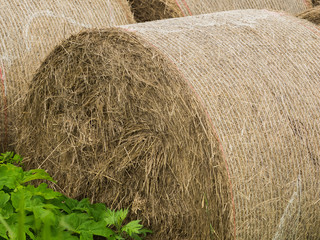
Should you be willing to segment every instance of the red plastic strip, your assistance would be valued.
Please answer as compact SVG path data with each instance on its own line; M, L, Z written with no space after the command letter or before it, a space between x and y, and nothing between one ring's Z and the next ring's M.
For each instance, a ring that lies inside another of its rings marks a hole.
M188 5L185 0L182 0L183 3L187 9L189 14L190 14L191 17L193 15Z
M183 10L177 0L175 0L175 1L177 5L180 9L183 15L184 17L185 15L185 14Z

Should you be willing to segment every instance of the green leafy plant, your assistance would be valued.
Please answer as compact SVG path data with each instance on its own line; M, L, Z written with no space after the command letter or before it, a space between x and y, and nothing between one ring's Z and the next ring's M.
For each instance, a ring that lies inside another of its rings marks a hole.
M15 239L22 240L33 239L58 240L62 239L69 240L78 239L85 240L89 240L99 236L105 239L113 240L128 239L140 240L152 231L146 229L140 224L140 220L132 221L125 224L124 223L128 213L127 209L116 211L107 209L105 205L101 203L91 204L88 199L77 200L69 198L60 193L48 188L47 183L42 183L37 187L28 183L33 180L44 180L53 181L52 177L42 169L36 169L28 171L24 171L21 167L14 165L22 161L21 156L8 152L0 155L0 240L7 239Z

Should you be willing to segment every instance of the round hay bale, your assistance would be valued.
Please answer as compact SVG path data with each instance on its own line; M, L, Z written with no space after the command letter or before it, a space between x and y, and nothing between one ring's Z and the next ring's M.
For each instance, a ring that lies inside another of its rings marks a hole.
M48 53L60 42L65 38L83 29L92 28L98 28L133 23L134 21L130 8L126 0L97 0L93 1L87 0L78 1L60 0L53 1L41 0L30 0L26 1L16 0L1 0L0 23L0 83L1 87L0 94L0 151L7 151L15 138L13 132L16 115L19 111L20 107L19 103L26 91L28 83L35 71Z
M297 15L297 17L302 18L300 19L305 19L317 25L320 25L320 6L319 6L312 8Z
M72 197L78 198L89 197L92 201L105 202L111 208L126 208L130 206L133 212L145 220L145 224L150 224L156 233L151 239L209 239L210 223L220 236L230 236L230 201L226 171L217 140L206 116L180 75L154 48L145 46L138 38L119 29L104 31L88 31L70 38L59 46L50 54L34 77L24 110L26 114L23 120L18 151L31 157L32 162L27 164L29 168L41 167L47 169L57 181L62 191Z
M287 1L279 0L233 0L180 0L128 0L131 4L134 15L137 22L141 22L164 19L167 18L173 18L183 16L189 16L222 11L244 9L269 9L285 11L289 13L296 14L300 13L312 7L312 3L311 0L285 0Z
M45 61L33 79L24 107L19 137L18 152L28 157L26 164L47 169L57 179L59 187L69 195L77 197L89 197L94 201L103 201L113 207L129 207L155 231L153 239L209 239L211 225L215 231L214 239L320 239L320 185L319 181L320 167L320 118L319 77L320 31L312 24L295 17L265 10L239 10L125 26L114 29L85 32L72 37L56 48ZM221 151L216 134L221 141Z

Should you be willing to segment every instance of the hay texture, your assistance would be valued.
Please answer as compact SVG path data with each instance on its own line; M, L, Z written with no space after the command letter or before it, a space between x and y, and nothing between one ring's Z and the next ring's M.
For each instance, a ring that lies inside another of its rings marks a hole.
M16 0L2 0L0 4L0 67L1 71L0 76L1 93L0 102L0 151L6 151L14 139L14 136L10 135L13 131L13 122L19 109L19 101L23 96L26 91L27 84L38 67L48 53L52 50L55 45L59 43L65 38L83 29L91 28L104 27L127 24L134 22L128 3L124 0L97 0L93 1L85 0L79 1L59 0L55 1L39 0L30 0L26 1Z
M128 0L131 4L133 13L137 22L142 22L182 16L189 16L222 11L244 9L268 9L285 11L289 13L296 14L303 12L312 7L313 3L309 0L239 0L172 0Z
M199 16L173 19L126 26L102 31L89 31L72 37L56 48L45 61L33 79L24 107L19 138L18 153L28 156L26 165L45 168L53 175L62 191L73 197L89 197L94 201L103 201L113 207L128 207L156 232L151 239L210 239L210 223L214 229L213 239L320 239L319 174L320 93L319 78L320 31L312 24L295 17L264 10L239 10Z
M300 19L305 19L317 25L320 25L320 6L317 6L297 15L297 17L302 18Z

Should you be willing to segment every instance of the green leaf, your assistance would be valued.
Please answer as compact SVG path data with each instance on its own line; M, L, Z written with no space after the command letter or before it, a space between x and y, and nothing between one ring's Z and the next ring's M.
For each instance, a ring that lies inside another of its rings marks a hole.
M19 155L17 154L16 153L12 159L13 164L14 163L18 163L22 162L23 158Z
M8 232L14 233L13 232L9 225L0 213L0 237L3 237L4 239L8 239L7 235L7 231Z
M71 211L78 206L79 201L78 201L75 199L68 198L65 200L65 204Z
M5 186L10 189L14 189L18 186L19 186L21 181L23 177L23 171L21 167L17 167L9 163L8 164L0 165L0 190L2 190L4 186Z
M72 213L72 214L64 216L62 216L61 221L62 226L63 226L67 229L79 234L81 233L82 226L84 223L92 221L87 214L83 213Z
M75 233L81 234L84 236L94 235L107 237L107 238L114 235L114 233L111 229L107 228L106 229L105 223L104 221L96 222L85 213L72 213L72 214L64 216L62 216L60 224L66 229ZM90 235L85 235L88 234Z
M8 152L4 153L1 153L0 158L0 164L7 163L20 163L22 161L22 157L20 155L16 154L15 154L12 152Z
M50 238L50 240L79 240L79 237L77 236L72 235L72 232L66 231L65 232L62 228L56 227L58 228L54 228L52 234ZM43 238L39 238L39 240L44 240Z
M104 220L107 226L116 225L117 221L116 220L115 211L110 210L112 209L107 209L106 214L107 212L106 218Z
M92 216L94 220L98 222L101 221L105 221L103 220L107 217L106 206L106 205L102 203L95 203L97 204L92 204L89 208L89 212L90 216Z
M10 195L4 192L5 191L0 191L0 211L2 207L3 208L9 200L10 199Z
M126 209L123 209L119 210L115 212L117 220L120 225L121 222L121 225L123 221L126 217L128 213L128 210Z
M19 186L13 193L12 191L11 198L12 206L18 211L20 208L20 202L23 201L24 201L24 204L26 204L26 202L30 202L31 196L32 198L32 194L29 190L28 192L25 187L21 186Z
M139 234L141 229L143 228L143 225L139 224L140 220L134 220L136 221L132 221L122 227L121 230L122 232L126 232L130 237L134 234Z
M42 226L42 223L46 225L53 226L57 224L58 222L58 221L57 217L53 211L45 208L45 206L33 206L32 210L33 210L34 215L35 219L40 220Z
M13 213L14 211L12 205L8 203L8 205L7 203L4 207L0 208L0 213L3 217L4 219L8 219Z
M32 186L34 185L28 185L25 190L30 192L32 195L37 196L41 196L45 199L49 200L50 199L55 199L63 196L62 194L51 189L50 189L46 183L42 183L37 187Z
M117 211L113 210L107 209L106 213L106 218L104 220L107 226L115 225L114 226L118 229L116 230L120 230L123 220L125 219L128 213L128 210L126 209L122 209Z
M99 236L103 236L109 238L109 237L114 235L115 233L110 229L106 227L104 222L96 222L92 220L90 221L88 221L82 224L81 225L79 229L82 231L80 232L86 232Z
M6 162L10 161L10 160L14 155L14 153L12 152L7 152L5 153L1 153L0 158L1 161L6 163Z
M13 212L13 208L10 202L8 202L10 199L10 195L2 191L0 191L0 214L2 215L3 219L7 219L11 216Z
M77 202L77 204L73 206L72 211L87 212L87 213L91 212L89 210L91 207L91 202L90 204L89 199L85 198L81 200L82 201Z
M19 226L19 213L14 213L7 221L8 225L9 225L12 232L11 234L9 233L10 238L8 239L17 239L16 235L18 232L20 228L21 231L21 226ZM24 217L24 224L22 227L22 231L23 233L28 235L30 237L27 239L35 239L35 235L29 230L32 229L33 229L34 223L34 217L33 215L29 215Z
M92 240L93 238L93 234L92 233L84 232L80 234L80 240Z
M55 182L51 176L46 172L42 169L35 169L28 171L24 172L23 178L21 182L21 183L25 183L34 180L40 180L40 179L44 180L48 180L54 182Z
M47 202L47 204L50 204L55 206L59 209L64 211L61 211L61 213L66 214L70 214L71 212L71 211L67 205L66 206L65 202L67 198L63 195L62 196L52 199L48 199Z

